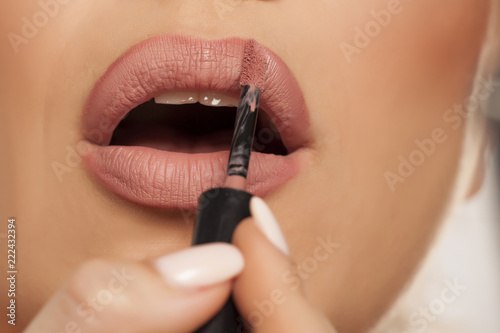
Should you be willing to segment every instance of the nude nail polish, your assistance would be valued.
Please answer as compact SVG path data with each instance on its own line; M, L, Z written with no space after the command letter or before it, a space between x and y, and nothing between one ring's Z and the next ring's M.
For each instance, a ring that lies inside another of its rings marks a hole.
M250 202L250 210L255 222L257 226L273 245L283 252L287 257L289 254L289 249L283 234L279 225L271 210L263 200L259 198L254 196Z
M168 285L177 289L188 289L204 287L230 280L241 272L244 266L244 259L241 253L235 246L225 243L212 243L210 244L194 246L178 252L164 256L154 261L153 264L162 276Z

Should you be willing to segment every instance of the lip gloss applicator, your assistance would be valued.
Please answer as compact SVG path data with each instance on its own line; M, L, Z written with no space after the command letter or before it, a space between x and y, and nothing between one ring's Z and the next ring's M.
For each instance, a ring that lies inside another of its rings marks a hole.
M251 216L249 206L252 195L245 191L250 157L257 120L261 90L264 82L268 66L265 50L254 40L249 40L245 45L243 63L240 78L240 83L242 90L237 112L228 165L227 175L224 187L215 188L202 193L199 199L197 219L195 224L192 244L196 245L214 242L231 242L233 233L239 223L244 219ZM233 333L242 332L241 327L243 323L233 302L231 297L218 314L196 332L201 333Z

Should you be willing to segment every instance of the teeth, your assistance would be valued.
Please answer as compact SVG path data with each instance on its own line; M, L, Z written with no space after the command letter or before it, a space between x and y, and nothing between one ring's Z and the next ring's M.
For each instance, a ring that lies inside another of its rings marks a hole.
M238 100L234 97L219 93L211 92L200 92L199 97L199 103L208 106L217 106L221 107L225 106L230 107L234 107L238 105Z
M158 104L174 104L178 105L183 104L191 104L199 102L199 103L207 106L218 107L236 107L238 104L238 99L231 96L219 93L213 92L167 92L155 97L155 102Z
M198 92L167 92L155 97L155 102L158 104L192 104L198 102Z

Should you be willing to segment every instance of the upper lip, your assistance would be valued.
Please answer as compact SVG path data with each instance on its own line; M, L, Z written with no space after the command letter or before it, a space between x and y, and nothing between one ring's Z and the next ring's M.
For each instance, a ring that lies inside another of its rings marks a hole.
M114 130L122 119L130 110L164 92L171 91L212 91L224 93L238 97L241 90L239 83L245 41L237 38L209 41L183 36L160 36L146 41L135 46L116 61L98 82L89 97L84 111L83 124L83 137L91 142L100 145L108 145ZM306 106L300 89L291 72L281 59L271 51L266 49L268 58L268 69L261 96L261 109L265 110L278 130L284 145L291 152L305 145L308 140L309 119Z
M159 36L143 42L135 46L114 62L98 82L90 94L85 107L82 121L85 146L90 149L82 153L90 170L112 191L139 204L155 207L189 209L195 208L198 196L204 191L223 184L228 151L203 154L174 153L145 147L133 146L126 147L108 146L114 131L124 116L135 107L165 92L174 91L207 91L223 93L238 97L241 91L239 82L246 40L235 38L208 41L186 36ZM278 131L284 145L290 154L284 157L271 154L252 153L248 178L248 190L257 195L263 196L278 188L296 175L306 156L309 139L309 118L302 93L297 82L284 62L273 52L266 49L268 68L262 89L260 107L266 112ZM265 133L256 133L256 141L260 135Z

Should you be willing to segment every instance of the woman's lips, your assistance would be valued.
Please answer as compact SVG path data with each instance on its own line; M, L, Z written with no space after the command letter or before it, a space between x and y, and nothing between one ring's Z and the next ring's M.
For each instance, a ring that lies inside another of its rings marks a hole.
M227 165L228 151L198 154L193 154L163 151L151 148L135 146L108 146L114 130L125 115L135 107L165 92L172 91L213 91L239 97L241 89L239 81L245 41L237 38L209 41L180 36L161 36L146 41L134 47L115 62L95 86L88 99L83 118L83 135L87 144L84 156L90 170L110 190L134 202L153 207L187 209L195 208L200 194L204 191L223 184ZM289 180L298 172L305 153L304 149L308 143L309 119L302 93L291 72L279 57L268 50L268 70L262 90L261 105L276 126L284 144L292 154L280 156L255 152L252 156L249 169L248 190L257 195L264 196ZM268 128L264 136L270 133Z

